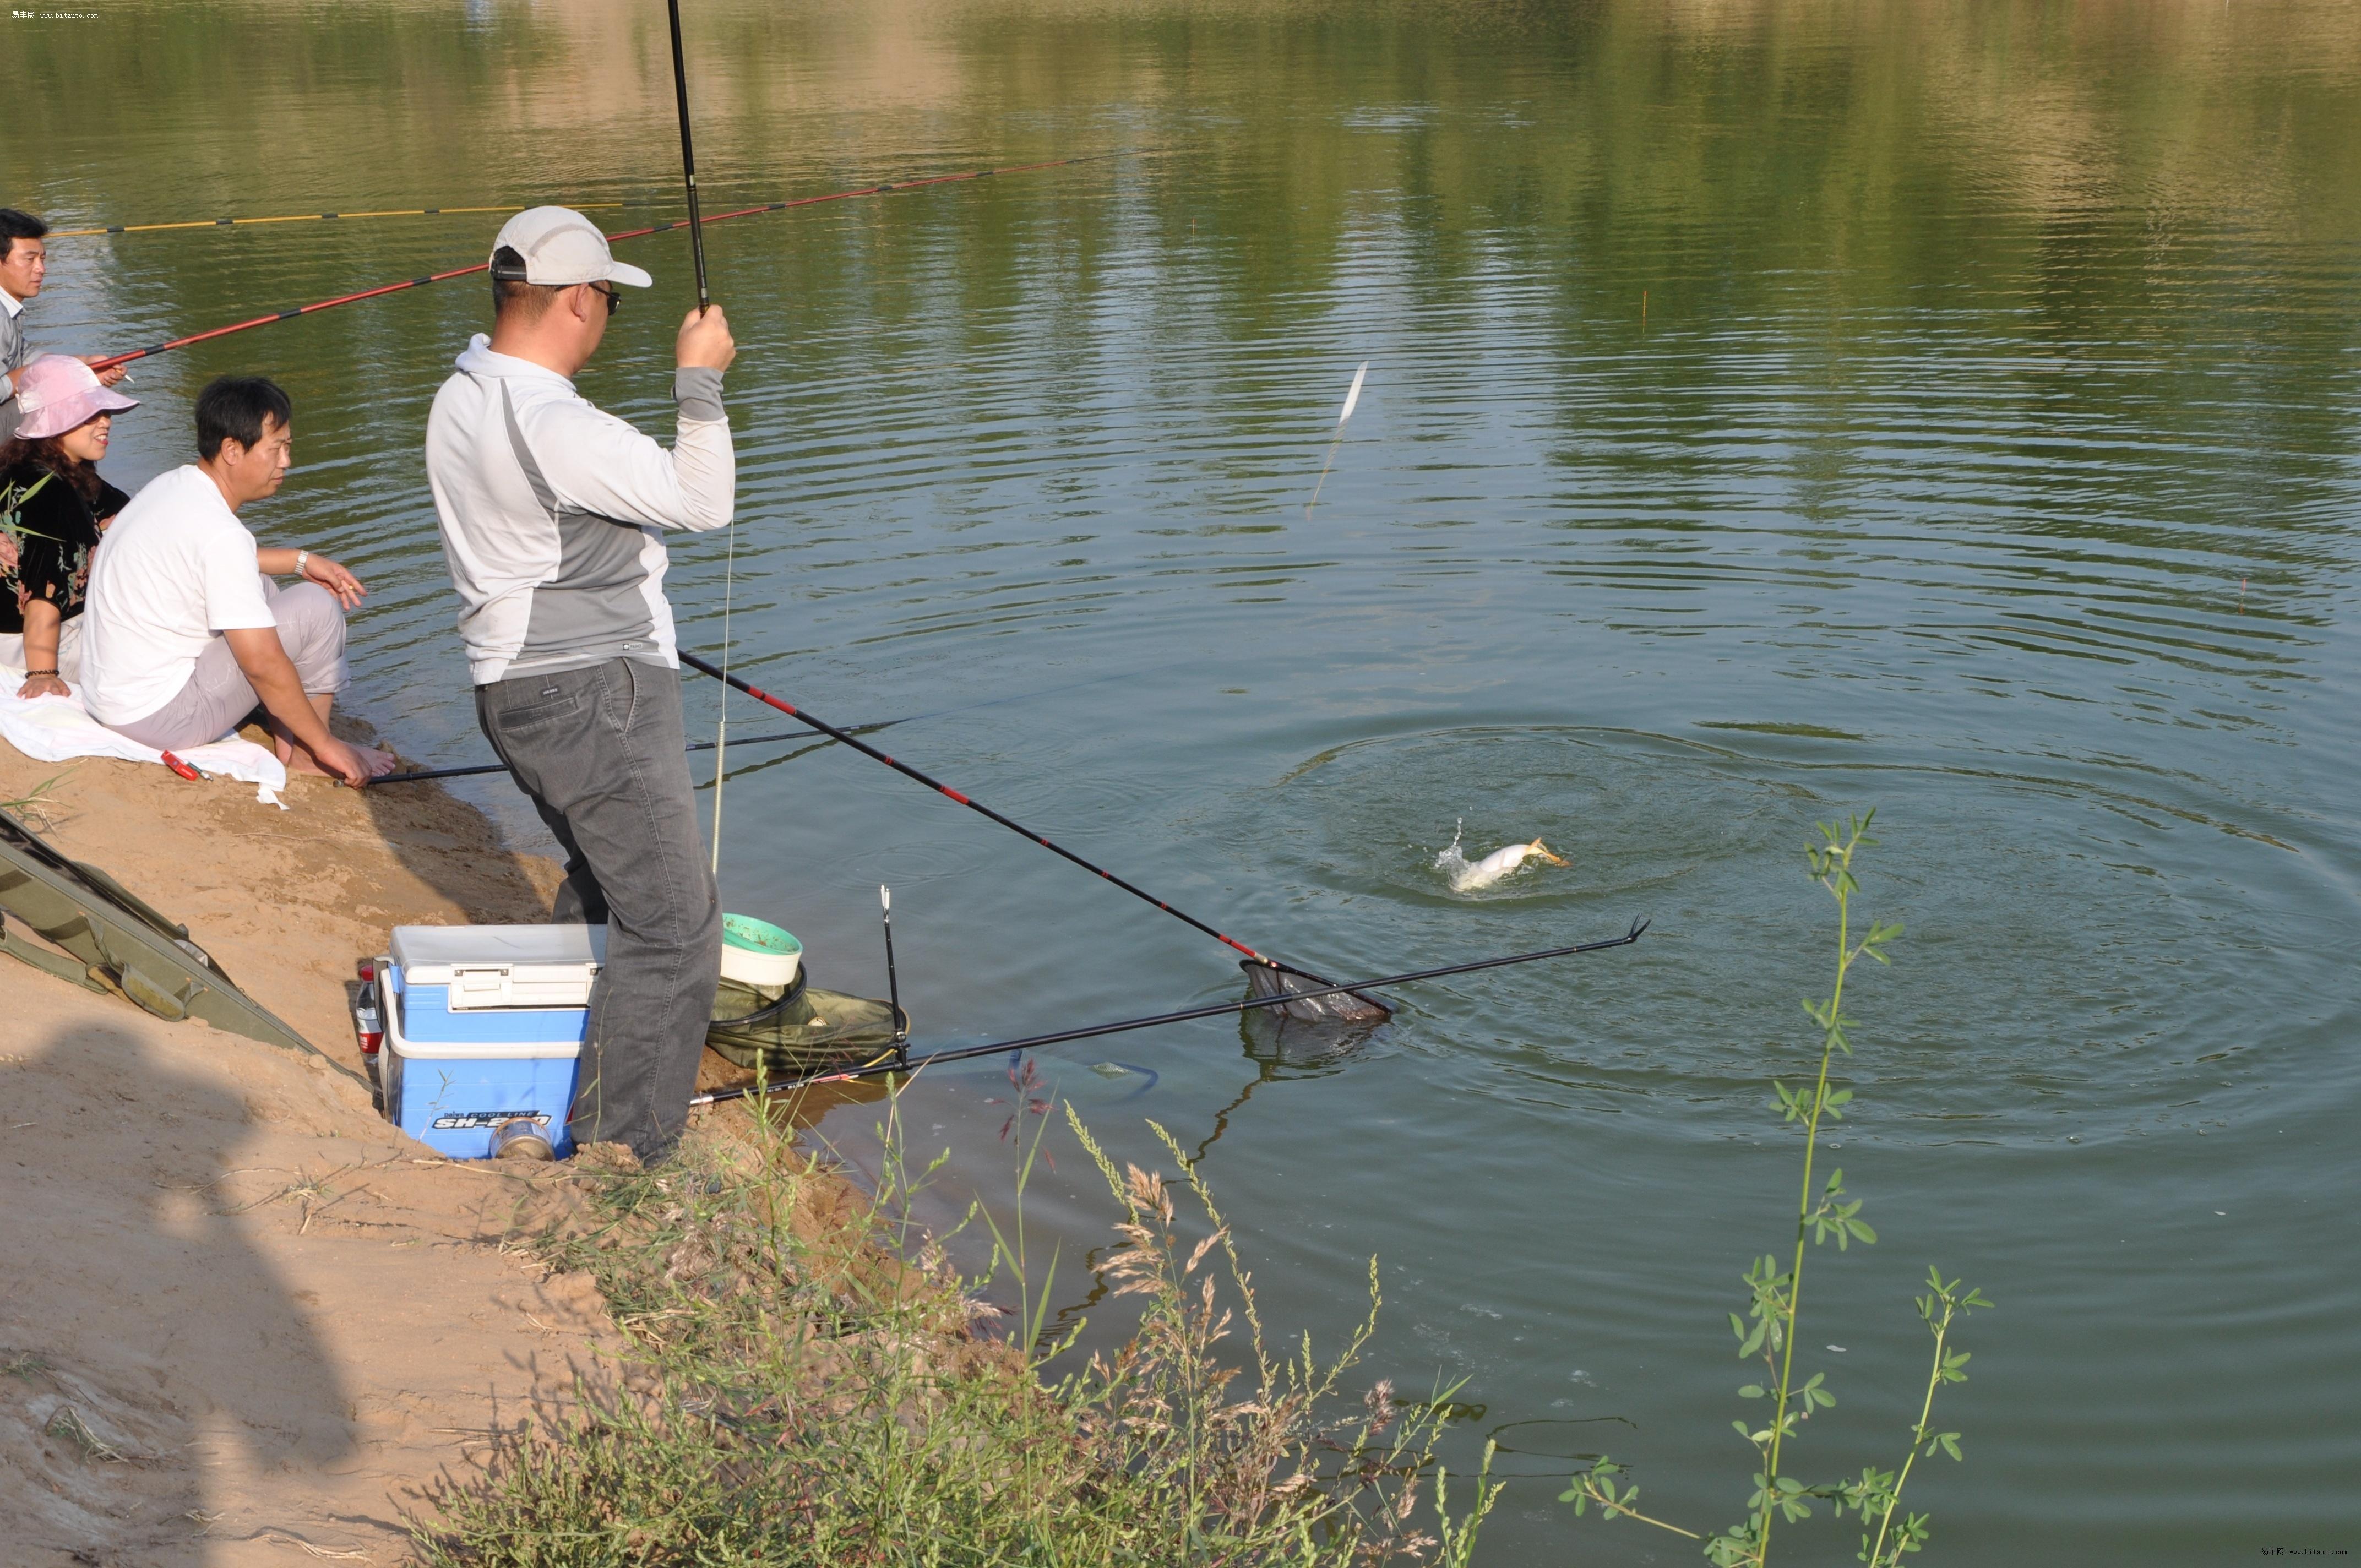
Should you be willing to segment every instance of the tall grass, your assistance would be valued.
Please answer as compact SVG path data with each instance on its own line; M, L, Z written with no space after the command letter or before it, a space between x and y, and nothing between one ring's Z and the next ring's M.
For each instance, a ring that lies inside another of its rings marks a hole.
M1442 1401L1399 1403L1383 1382L1350 1399L1344 1382L1372 1332L1378 1304L1373 1259L1369 1315L1333 1356L1268 1345L1227 1225L1176 1143L1158 1127L1178 1174L1116 1168L1068 1108L1068 1120L1122 1210L1117 1245L1102 1270L1114 1301L1140 1311L1120 1350L1080 1359L1074 1330L1049 1343L1040 1336L1049 1280L1026 1277L1016 1215L991 1216L992 1270L964 1279L912 1222L910 1201L942 1162L912 1174L890 1101L880 1190L863 1198L805 1162L766 1122L748 1145L704 1135L665 1169L600 1176L586 1220L546 1245L553 1266L592 1270L633 1348L616 1392L584 1391L578 1414L511 1442L478 1483L447 1489L412 1527L419 1555L432 1568L726 1568L745 1564L1334 1565L1465 1562L1496 1489L1479 1477L1466 1517L1433 1531L1419 1523ZM1013 1332L983 1295L1016 1296Z
M1785 1473L1786 1448L1816 1414L1837 1405L1823 1371L1796 1382L1795 1354L1809 1248L1833 1241L1839 1252L1878 1242L1876 1231L1860 1216L1865 1201L1849 1198L1841 1168L1814 1188L1822 1126L1843 1120L1854 1093L1830 1082L1839 1054L1853 1057L1855 1019L1845 1013L1847 982L1859 959L1887 964L1886 948L1902 935L1901 924L1875 921L1856 940L1852 902L1861 890L1855 861L1879 841L1869 834L1875 809L1843 825L1818 824L1820 841L1807 846L1808 874L1835 900L1837 914L1833 987L1826 1001L1804 1000L1803 1007L1819 1032L1816 1077L1808 1090L1774 1080L1774 1109L1801 1133L1802 1162L1791 1262L1784 1270L1777 1253L1755 1257L1742 1278L1750 1294L1745 1316L1729 1314L1741 1360L1761 1360L1764 1377L1735 1390L1743 1400L1771 1400L1766 1416L1731 1424L1754 1451L1757 1465L1744 1519L1715 1534L1641 1512L1639 1488L1623 1466L1605 1455L1574 1476L1562 1497L1580 1514L1596 1506L1606 1519L1627 1518L1699 1543L1701 1553L1718 1568L1768 1568L1775 1528L1811 1519L1817 1502L1827 1502L1838 1520L1851 1511L1861 1523L1858 1561L1872 1568L1897 1568L1904 1557L1922 1550L1932 1535L1927 1515L1901 1509L1903 1496L1919 1459L1940 1453L1960 1461L1959 1431L1934 1429L1934 1400L1943 1386L1964 1382L1970 1354L1958 1348L1952 1333L1958 1321L1993 1303L1932 1266L1916 1309L1933 1341L1923 1398L1897 1469L1866 1466L1853 1478L1807 1484Z

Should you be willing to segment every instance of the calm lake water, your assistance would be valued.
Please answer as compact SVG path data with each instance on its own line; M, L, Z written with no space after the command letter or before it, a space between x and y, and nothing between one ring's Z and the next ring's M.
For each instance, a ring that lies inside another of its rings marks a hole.
M1765 1103L1809 1056L1798 998L1826 986L1833 914L1801 858L1813 821L1879 807L1863 906L1910 929L1850 998L1861 1046L1839 1159L1881 1244L1815 1258L1803 1357L1839 1395L1791 1455L1807 1479L1898 1461L1925 1372L1911 1294L1931 1261L2000 1301L1964 1331L1975 1376L1939 1407L1968 1454L1913 1480L1942 1563L2202 1563L2361 1544L2355 1120L2361 866L2354 808L2361 371L2361 25L2347 4L778 5L689 0L701 158L713 206L1127 148L1138 155L715 225L711 268L744 345L729 380L742 473L731 627L745 673L841 722L895 719L894 750L1265 948L1331 974L1372 974L1656 927L1636 949L1419 987L1366 1047L1331 1058L1217 1021L1051 1052L1038 1065L1123 1157L1151 1160L1150 1115L1204 1159L1280 1331L1343 1334L1378 1254L1388 1302L1368 1375L1459 1386L1455 1467L1497 1438L1511 1484L1483 1554L1496 1563L1690 1562L1688 1545L1553 1501L1579 1455L1631 1462L1656 1511L1708 1530L1739 1516L1751 1467L1727 1327L1746 1261L1790 1235L1797 1151ZM668 217L677 159L658 5L106 5L0 18L11 77L0 186L62 225L550 200L654 203L611 224ZM902 977L927 1045L964 1043L1238 995L1224 950L857 757L777 746L739 754L727 795L726 902L802 933L823 984L880 990L874 885L895 884ZM485 304L476 279L287 323L141 364L110 469L129 486L183 458L192 390L222 370L267 370L296 395L301 469L258 530L336 552L376 589L355 626L356 705L413 756L482 761L418 453L429 399ZM60 239L35 330L50 346L115 350L482 257L497 215L446 215ZM689 266L680 235L632 242L660 286L629 298L587 391L658 429ZM1008 1084L986 1066L912 1091L913 1142L954 1152L939 1204L1008 1198ZM1027 1220L1064 1246L1059 1299L1075 1309L1113 1207L1058 1134ZM1460 832L1474 851L1539 834L1573 862L1459 897L1432 863ZM720 645L723 541L676 550L673 595L690 646ZM1316 511L1304 510L1355 367L1370 371ZM848 1107L824 1128L859 1162L874 1110ZM1850 1562L1854 1533L1820 1520L1806 1556ZM470 795L529 827L500 780Z

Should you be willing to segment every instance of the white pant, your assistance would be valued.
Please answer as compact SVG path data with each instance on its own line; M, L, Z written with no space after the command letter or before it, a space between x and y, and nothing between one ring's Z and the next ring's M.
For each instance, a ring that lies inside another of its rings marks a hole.
M78 687L81 676L80 643L85 619L79 614L63 621L60 628L57 663L60 675L70 685ZM0 667L17 673L16 679L7 683L7 689L0 694L14 696L16 685L21 682L26 665L24 641L21 635L0 633Z

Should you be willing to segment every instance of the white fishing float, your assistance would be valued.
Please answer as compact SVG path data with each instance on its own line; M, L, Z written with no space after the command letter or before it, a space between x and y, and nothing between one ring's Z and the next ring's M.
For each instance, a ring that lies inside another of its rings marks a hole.
M1306 507L1307 519L1316 504L1345 426L1356 406L1370 362L1364 361L1358 367L1342 406L1335 431L1312 498Z

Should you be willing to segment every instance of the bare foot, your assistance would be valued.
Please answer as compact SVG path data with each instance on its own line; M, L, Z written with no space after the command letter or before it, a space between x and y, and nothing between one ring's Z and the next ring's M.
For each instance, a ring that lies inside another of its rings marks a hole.
M308 751L281 736L274 736L274 751L291 776L309 776L330 777L335 776L318 765Z
M275 738L274 750L290 775L339 778L343 776L320 766L308 751L282 738ZM397 758L391 753L348 741L344 743L371 779L391 772L397 765Z
M363 765L371 778L379 777L393 771L398 766L398 758L393 753L347 741L346 746Z

